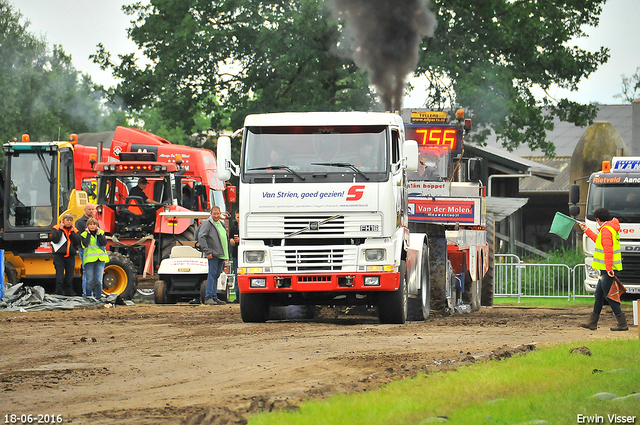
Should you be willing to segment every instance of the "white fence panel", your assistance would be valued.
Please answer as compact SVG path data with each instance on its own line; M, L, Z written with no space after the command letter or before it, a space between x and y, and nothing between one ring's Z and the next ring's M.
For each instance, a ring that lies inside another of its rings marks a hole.
M584 291L585 265L578 265L572 268L565 264L539 264L523 263L518 256L511 254L496 254L495 259L495 271L494 296L511 297L551 297L573 299L577 297L591 296Z

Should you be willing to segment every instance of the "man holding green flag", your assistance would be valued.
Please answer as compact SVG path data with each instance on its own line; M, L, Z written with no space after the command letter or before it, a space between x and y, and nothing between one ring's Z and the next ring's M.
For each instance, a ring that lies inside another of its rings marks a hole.
M579 226L589 238L596 242L592 265L594 269L601 270L601 274L596 287L593 311L590 316L589 322L579 326L592 330L596 330L599 317L605 301L610 305L618 322L617 326L609 329L613 331L624 331L628 330L626 318L620 307L620 303L607 298L615 277L615 272L622 270L622 262L619 231L620 225L617 218L612 219L608 210L604 208L594 210L595 219L598 226L599 233L597 234L587 227L585 223L579 223Z

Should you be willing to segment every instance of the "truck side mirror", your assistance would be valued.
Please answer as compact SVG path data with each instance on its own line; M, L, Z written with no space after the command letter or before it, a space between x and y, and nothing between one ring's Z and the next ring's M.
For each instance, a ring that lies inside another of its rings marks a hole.
M218 139L217 148L217 170L218 176L221 181L228 181L231 177L231 171L228 167L228 164L231 160L231 138L223 136Z
M576 205L573 205L569 207L569 214L574 217L578 216L580 213L580 207Z
M580 200L580 188L578 184L572 184L570 188L570 201L569 199L570 204L578 204Z
M418 170L419 152L417 142L413 140L405 140L403 147L403 154L406 161L406 171L410 172L414 172Z
M470 158L468 162L468 177L470 182L477 182L481 180L482 168L482 159L478 158Z

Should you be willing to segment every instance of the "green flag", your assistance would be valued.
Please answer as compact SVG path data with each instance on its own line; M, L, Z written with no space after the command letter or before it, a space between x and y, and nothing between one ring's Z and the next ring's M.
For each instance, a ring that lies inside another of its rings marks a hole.
M566 240L569 236L576 220L560 212L557 212L554 218L549 232L553 233Z

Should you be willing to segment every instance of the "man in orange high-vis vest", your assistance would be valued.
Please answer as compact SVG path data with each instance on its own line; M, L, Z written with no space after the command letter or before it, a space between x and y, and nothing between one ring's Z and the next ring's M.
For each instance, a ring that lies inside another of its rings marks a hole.
M622 270L622 261L619 236L620 226L619 222L616 218L612 219L608 210L604 208L594 210L594 216L599 230L598 234L587 228L586 224L579 222L579 227L584 231L586 235L596 243L592 266L595 269L602 271L596 287L593 311L590 316L589 322L579 326L595 331L604 302L610 305L618 322L617 326L609 329L613 331L628 331L627 319L621 309L620 303L607 298L609 292L614 281L615 272Z

